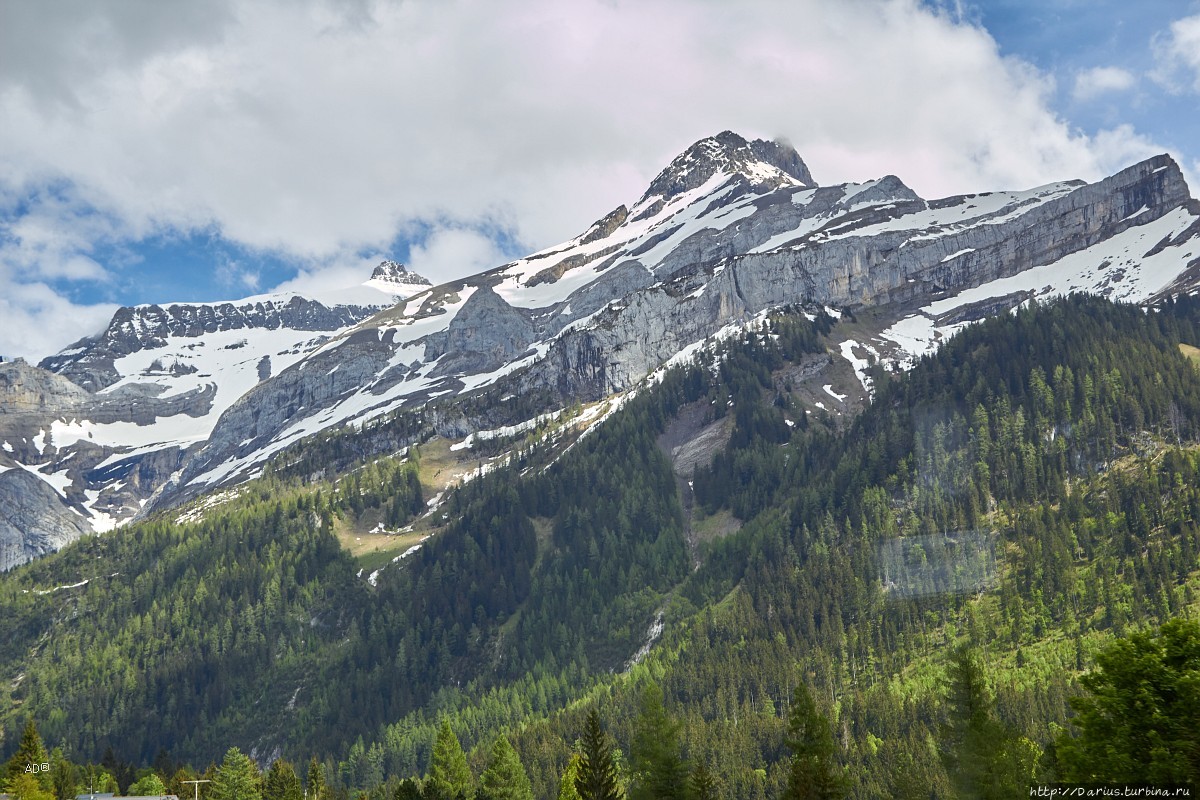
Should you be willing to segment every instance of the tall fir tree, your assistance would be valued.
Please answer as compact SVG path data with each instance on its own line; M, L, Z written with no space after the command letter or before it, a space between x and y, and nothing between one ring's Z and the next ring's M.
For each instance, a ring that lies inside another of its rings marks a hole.
M1079 731L1073 736L1065 733L1057 739L1058 762L1064 780L1086 782L1172 783L1200 785L1200 622L1178 618L1167 621L1157 633L1146 631L1110 643L1095 656L1096 668L1079 680L1088 693L1070 702L1077 713L1071 724Z
M786 743L792 754L785 795L786 800L835 800L845 796L845 780L838 762L838 749L828 720L820 713L806 684L802 680L794 691L789 713Z
M324 769L315 756L311 758L307 773L306 792L306 800L325 800L326 796L326 789L324 775Z
M42 790L49 791L52 785L50 772L41 770L41 765L50 763L50 758L33 719L30 715L27 720L16 752L7 764L4 773L4 783L9 786L18 775L30 774Z
M465 754L457 737L451 728L448 719L443 718L432 752L426 789L435 793L435 797L452 800L460 795L471 796L473 780Z
M617 772L609 739L601 725L598 712L593 708L589 713L580 743L581 748L577 779L575 785L580 800L622 800L623 796L618 785Z
M529 777L516 751L506 737L502 735L497 737L492 749L488 765L481 776L481 791L490 800L533 800L533 793Z
M303 788L292 764L284 759L276 759L268 770L263 783L263 800L304 800Z
M51 790L57 800L72 800L78 792L79 776L79 769L66 758L61 749L56 747L50 754L51 772Z
M704 761L697 760L692 770L689 780L690 800L719 800L715 778Z
M1036 745L1014 732L995 718L982 664L977 654L967 646L955 650L948 672L947 684L949 720L943 736L943 759L948 775L960 796L992 800L1018 796L1026 791L1034 778L1034 772L1041 754Z
M665 711L662 688L653 682L643 688L631 749L631 761L634 777L630 800L683 800L687 783L688 770L680 754L679 724Z

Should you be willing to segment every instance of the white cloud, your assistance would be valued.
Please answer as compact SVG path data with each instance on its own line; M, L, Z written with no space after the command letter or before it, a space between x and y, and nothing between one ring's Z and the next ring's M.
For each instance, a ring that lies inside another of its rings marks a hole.
M574 235L617 204L634 200L657 171L694 140L729 128L749 136L788 137L820 181L828 183L897 174L924 196L1030 186L1070 177L1098 178L1158 148L1130 129L1085 137L1049 110L1050 80L1029 65L1000 55L990 35L955 14L908 0L866 0L862 2L662 0L385 1L281 0L213 6L211 15L141 14L147 5L130 0L78 1L73 5L11 4L20 9L0 38L0 171L14 187L70 184L73 203L99 212L114 234L134 238L160 230L210 228L241 245L311 264L296 280L329 280L361 252L387 252L398 232L433 229L413 250L413 266L437 281L504 260L486 234L498 228L519 249L535 250ZM28 246L14 257L47 271L46 258ZM86 232L73 251L89 255Z
M421 276L470 275L498 265L505 261L505 254L491 237L485 232L468 228L448 227L434 230L423 243L412 246L407 267Z
M1154 76L1161 84L1173 91L1182 91L1186 89L1200 93L1200 14L1176 20L1172 23L1168 32L1155 38L1153 45L1157 64Z
M21 356L35 363L42 358L83 337L95 334L102 330L118 307L106 304L81 305L71 302L43 283L11 282L5 275L0 274L0 349L0 355L8 358Z
M1135 86L1136 82L1135 76L1127 70L1119 67L1102 66L1084 70L1076 74L1073 96L1076 101L1086 101L1106 93L1127 91Z

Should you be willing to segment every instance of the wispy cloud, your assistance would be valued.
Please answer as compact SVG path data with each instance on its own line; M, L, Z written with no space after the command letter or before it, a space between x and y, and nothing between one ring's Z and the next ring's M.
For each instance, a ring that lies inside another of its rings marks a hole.
M1156 68L1152 76L1166 88L1175 92L1200 92L1200 14L1175 20L1168 31L1156 37L1153 43L1156 60Z
M1107 93L1128 91L1136 85L1137 79L1130 71L1119 67L1107 66L1101 66L1083 70L1076 74L1073 90L1073 96L1076 101L1086 101Z

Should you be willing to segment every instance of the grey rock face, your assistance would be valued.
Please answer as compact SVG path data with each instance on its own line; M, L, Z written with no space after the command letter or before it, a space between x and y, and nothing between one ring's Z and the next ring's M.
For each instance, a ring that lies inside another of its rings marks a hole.
M807 186L816 186L811 174L795 150L788 145L760 140L748 141L732 131L725 131L717 135L695 143L679 156L652 181L641 202L657 197L667 200L685 192L699 187L720 171L742 174L756 186L779 185L784 182L780 177L787 176ZM780 171L781 176L759 176L759 169L746 169L762 161Z
M0 571L7 570L54 551L90 532L90 526L78 515L66 507L55 491L43 481L20 468L0 472Z
M328 307L315 300L294 296L286 302L201 304L175 304L164 307L154 305L122 308L117 311L107 329L96 337L80 340L62 353L43 360L39 366L63 375L88 391L100 391L121 379L114 366L116 359L134 352L165 346L167 336L196 337L217 331L247 329L272 330L282 328L305 331L333 331L355 324L379 310L376 306L341 305Z
M395 284L403 286L431 286L430 281L419 274L410 271L402 264L389 260L384 260L372 271L371 280Z
M380 314L338 342L264 381L222 416L209 442L185 460L181 485L167 489L151 504L161 507L205 488L227 462L250 464L268 445L274 449L298 434L289 427L305 419L304 431L349 418L339 410L354 407L353 414L403 407L422 413L422 423L448 436L523 421L506 417L502 405L458 401L461 394L507 374L496 397L534 395L550 407L575 399L595 400L625 390L687 346L770 308L797 303L848 307L928 301L1060 259L1177 210L1194 206L1177 166L1166 156L1148 160L1096 184L1066 183L1028 192L961 196L926 202L893 175L864 184L818 187L790 147L723 134L697 143L660 174L632 213L622 207L599 220L577 241L460 281L429 289L413 314ZM719 175L729 176L711 194L682 203L673 199ZM1000 307L986 300L958 312L972 319ZM444 311L473 289L453 316ZM561 280L571 280L571 292L558 288Z
M668 282L639 291L584 330L571 330L557 339L546 359L532 367L525 379L527 387L552 387L566 396L582 395L592 400L625 389L688 344L712 334L730 322L787 302L842 306L877 305L929 296L936 291L959 290L1017 273L1076 252L1138 224L1144 224L1190 202L1187 187L1176 164L1168 156L1159 156L1045 203L1009 221L968 227L961 232L914 242L912 228L830 238L820 232L798 239L794 247L757 254L724 255L722 237L711 233L700 244L686 240L687 254L667 259L674 269ZM907 193L894 185L885 191L902 201ZM858 219L857 228L879 223L878 216ZM751 242L763 237L740 231L733 236L751 236Z
M489 371L495 369L524 352L535 339L534 325L521 312L506 303L490 286L485 284L479 287L464 304L449 324L444 339L427 344L425 359L430 361L443 356L447 356L433 371L432 375L448 375Z
M580 244L586 244L610 236L620 225L624 224L628 217L628 210L625 205L621 205L592 225L589 229L580 239Z

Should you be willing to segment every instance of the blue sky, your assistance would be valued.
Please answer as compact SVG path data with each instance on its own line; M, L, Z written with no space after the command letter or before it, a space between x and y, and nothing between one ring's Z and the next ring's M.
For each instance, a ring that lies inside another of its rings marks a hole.
M1139 0L1133 3L1110 0L990 0L967 4L962 12L994 36L1002 53L1025 60L1056 80L1051 106L1072 123L1091 133L1123 124L1132 125L1157 142L1194 160L1200 155L1200 100L1193 89L1197 74L1184 63L1164 56L1172 43L1171 23L1200 13L1200 3L1183 0ZM1186 44L1200 49L1200 39ZM1193 48L1193 66L1200 56Z
M521 0L500 4L477 0L262 0L149 5L131 0L0 1L0 259L0 354L38 358L102 327L118 304L229 299L282 288L316 292L361 281L380 258L397 258L435 280L465 275L573 236L616 205L636 199L656 172L692 141L724 129L792 141L820 183L898 175L924 196L1027 186L1068 178L1095 179L1157 152L1172 151L1192 179L1200 173L1200 5L1189 0L986 0L742 0Z

